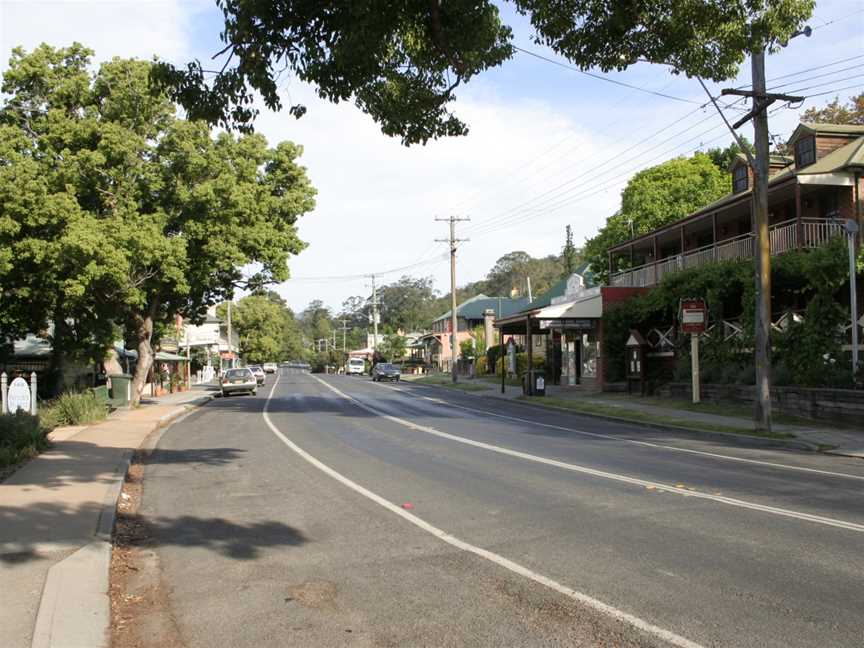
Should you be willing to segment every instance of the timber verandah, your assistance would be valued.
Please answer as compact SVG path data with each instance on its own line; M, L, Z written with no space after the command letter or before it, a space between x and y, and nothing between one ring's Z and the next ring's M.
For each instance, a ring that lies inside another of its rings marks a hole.
M769 166L769 230L771 254L776 255L791 251L818 247L843 234L843 219L854 219L862 226L862 189L864 170L864 125L807 124L802 122L789 140L788 147L795 157L772 155ZM653 287L667 274L722 261L746 260L755 257L755 240L752 218L752 175L742 155L730 167L730 183L734 192L684 218L609 249L609 285L619 287Z

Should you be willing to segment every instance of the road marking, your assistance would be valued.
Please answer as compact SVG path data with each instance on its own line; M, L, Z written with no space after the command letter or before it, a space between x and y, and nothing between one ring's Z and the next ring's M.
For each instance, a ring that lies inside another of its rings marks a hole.
M581 603L594 610L630 625L639 630L680 648L702 648L699 644L576 590L566 586L544 575L534 571L498 554L466 542L429 523L379 495L355 482L314 457L282 434L269 417L268 410L271 399L279 381L278 376L269 393L263 409L263 417L270 430L289 448L310 464L347 487L437 538L463 551L474 554L527 579L531 580ZM331 386L314 376L320 383Z
M313 375L312 377L332 391L371 413L411 429L486 450L513 457L552 466L570 471L643 487L650 487L682 496L708 500L732 506L815 523L857 532L864 533L864 525L856 523L757 503L730 497L702 492L697 490L684 490L673 485L641 479L591 468L514 450L440 431L434 428L414 423L406 419L391 415L366 404Z
M573 433L607 440L704 456L730 461L761 465L777 468L841 478L864 481L864 475L857 475L837 472L760 460L751 459L679 447L598 433L531 420L452 403L419 394L413 393L411 389L399 388L379 383L380 387L389 389L439 404L445 404L449 407L460 409L485 415ZM631 421L631 425L639 425L638 421ZM579 411L573 411L577 416Z

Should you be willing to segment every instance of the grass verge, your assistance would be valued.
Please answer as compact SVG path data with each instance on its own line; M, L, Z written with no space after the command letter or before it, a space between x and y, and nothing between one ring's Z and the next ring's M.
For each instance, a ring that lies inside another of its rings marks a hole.
M470 382L458 382L454 384L449 374L441 374L439 375L427 375L416 378L412 378L402 377L407 381L417 384L421 384L438 386L473 392L478 391L487 391L488 387Z
M678 410L684 412L697 412L715 415L737 417L744 419L752 418L753 410L751 406L728 403L703 402L695 404L688 400L670 398L640 397L639 402L646 405ZM825 423L816 420L803 417L779 413L775 413L771 416L775 423L808 427L812 427L816 424ZM591 398L608 400L609 402L622 401L633 401L632 397L618 393L601 392ZM832 422L830 426L835 427L838 425Z
M517 399L537 404L561 408L588 414L593 414L629 420L638 423L651 423L685 428L693 430L711 432L721 432L765 438L784 439L795 438L794 434L773 432L768 434L760 433L748 428L713 424L686 419L648 414L641 411L628 410L614 406L553 397L537 397L521 396Z

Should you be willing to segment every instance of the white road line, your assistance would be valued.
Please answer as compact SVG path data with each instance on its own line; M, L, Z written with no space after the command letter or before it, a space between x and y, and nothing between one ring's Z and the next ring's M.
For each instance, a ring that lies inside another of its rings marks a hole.
M598 612L604 614L675 646L683 648L702 648L699 644L569 587L493 552L471 544L462 540L427 522L348 478L322 462L304 450L281 433L269 418L268 410L271 398L279 381L278 375L267 398L263 411L263 417L270 430L289 448L309 463L345 486L371 500L389 511L439 539L461 550L474 554L510 571L544 586L577 601ZM313 376L322 383L333 389L330 385Z
M482 442L440 431L428 426L419 425L408 420L388 414L364 403L313 375L312 377L332 391L371 413L414 430L501 454L588 475L676 494L682 496L708 500L732 506L815 523L857 532L864 533L864 525L852 522L810 514L729 497L679 488L673 485L636 478L625 475L600 470L552 459Z
M685 448L621 437L535 421L452 403L412 392L412 390L385 385L379 383L379 386L439 404L445 404L450 407L494 417L573 433L618 442L705 456L723 460L768 466L776 468L823 475L860 481L864 481L864 475L857 475L766 461L745 458ZM639 422L634 420L630 423L637 426ZM578 415L579 411L572 411Z

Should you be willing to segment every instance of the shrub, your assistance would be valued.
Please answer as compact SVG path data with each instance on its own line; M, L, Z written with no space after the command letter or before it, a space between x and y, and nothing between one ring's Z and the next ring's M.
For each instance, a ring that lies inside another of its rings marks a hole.
M70 392L64 393L52 403L42 408L41 417L43 424L52 427L60 425L80 425L94 422L104 419L107 414L107 406L100 401L92 391L79 392L81 393Z
M19 411L15 414L7 414L0 416L0 469L15 465L33 457L49 447L50 443L47 438L47 433L51 430L42 424L39 418Z
M488 372L488 361L486 355L479 355L475 360L475 375L481 376L482 375L486 375Z

